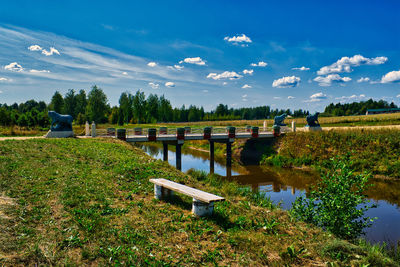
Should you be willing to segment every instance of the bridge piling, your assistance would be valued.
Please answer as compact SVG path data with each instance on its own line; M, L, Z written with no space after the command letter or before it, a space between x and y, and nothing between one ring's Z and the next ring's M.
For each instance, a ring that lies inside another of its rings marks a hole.
M231 145L232 143L228 141L226 144L226 165L227 167L231 167L232 165L232 152Z
M180 143L176 144L176 168L181 171L182 167L182 156L181 152L182 144L178 144Z
M163 142L163 161L168 161L168 144L167 142Z
M213 174L214 172L214 141L209 141L210 147L210 173Z

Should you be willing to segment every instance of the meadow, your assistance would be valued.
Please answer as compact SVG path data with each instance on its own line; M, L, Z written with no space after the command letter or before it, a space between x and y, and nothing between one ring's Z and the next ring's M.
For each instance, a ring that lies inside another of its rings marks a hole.
M366 172L370 173L376 177L389 177L400 178L400 140L399 136L400 132L398 129L385 129L377 130L353 129L355 130L337 131L328 131L308 133L304 132L289 133L279 139L274 150L264 156L263 164L287 167L299 167L306 166L323 167L326 162L331 158L337 156L347 157L353 170L357 172Z
M164 162L154 160L139 149L117 140L103 139L70 139L57 140L39 139L22 141L10 140L0 142L0 261L1 265L134 265L138 266L205 265L248 265L295 266L314 265L397 266L399 260L391 259L383 247L370 245L362 241L351 243L336 238L331 234L311 225L296 221L286 212L273 205L269 199L231 182L195 170L185 175ZM190 210L192 200L184 196L176 196L167 201L156 201L153 196L153 185L147 180L154 177L162 177L226 197L226 201L216 204L214 216L207 218L192 217Z

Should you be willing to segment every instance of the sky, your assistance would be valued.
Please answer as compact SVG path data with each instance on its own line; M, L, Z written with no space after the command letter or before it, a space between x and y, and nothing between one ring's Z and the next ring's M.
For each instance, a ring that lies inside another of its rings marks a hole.
M2 1L0 11L0 103L18 103L31 99L49 101L56 90L64 94L70 89L89 91L94 84L104 90L111 105L117 105L120 94L126 91L134 93L139 89L147 94L165 95L175 107L193 104L211 111L220 103L233 107L269 105L274 108L306 109L312 111L322 111L328 103L361 101L371 98L400 104L400 1L222 1L195 0L175 1Z

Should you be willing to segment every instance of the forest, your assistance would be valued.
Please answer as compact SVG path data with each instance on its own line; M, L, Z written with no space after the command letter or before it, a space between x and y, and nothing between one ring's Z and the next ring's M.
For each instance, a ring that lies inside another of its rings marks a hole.
M76 124L81 125L87 121L99 123L109 123L122 125L128 123L186 122L228 120L247 120L271 118L284 113L296 118L306 117L309 113L307 110L273 109L269 106L230 108L224 104L219 104L214 110L205 111L203 107L198 107L194 105L175 107L163 95L151 94L147 96L140 89L133 94L127 91L120 95L118 106L110 106L106 95L100 87L93 86L87 95L85 90L76 91L71 89L63 96L59 91L55 92L48 104L43 101L30 100L19 104L15 103L11 105L0 104L0 125L7 126L17 125L21 127L34 127L45 128L49 127L50 122L47 114L48 110L53 110L59 113L72 115ZM381 100L377 101L371 99L367 101L348 103L332 103L327 106L321 116L339 116L365 114L366 109L377 108L398 108L395 104Z

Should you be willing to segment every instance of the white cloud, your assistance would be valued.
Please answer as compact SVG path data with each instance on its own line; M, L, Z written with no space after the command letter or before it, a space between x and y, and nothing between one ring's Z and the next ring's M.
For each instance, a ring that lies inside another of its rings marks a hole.
M362 77L356 81L359 83L366 82L368 82L370 81L370 78L368 77Z
M339 73L346 72L348 73L352 71L351 67L355 67L363 65L378 65L383 64L389 59L386 57L366 58L361 55L355 55L352 57L343 57L336 62L328 66L325 66L320 69L317 73L319 75L326 75L332 73Z
M42 51L42 47L41 47L38 45L32 45L27 48L31 51Z
M185 66L175 65L174 64L174 68L178 70L182 70L184 67Z
M249 95L245 94L241 96L243 97L241 98L245 98Z
M386 73L388 74L383 75L381 79L381 83L391 83L400 82L400 70L398 71L393 71Z
M202 92L206 93L210 92L207 90L202 90Z
M228 83L227 82L223 82L223 85L227 85Z
M0 90L0 94L4 92Z
M250 65L254 67L266 67L268 64L265 62L261 61L257 63L251 63Z
M306 102L318 102L322 100L327 99L327 96L321 92L317 93L316 93L310 96L309 100L304 101Z
M28 47L28 50L33 51L40 51L46 56L50 56L54 54L60 55L60 53L56 48L52 47L51 46L49 51L45 49L38 45L32 45Z
M335 98L335 99L343 101L358 101L362 100L366 98L365 94L355 95L356 94L349 96L344 96Z
M310 68L303 66L301 67L296 67L291 69L294 70L306 71L310 70Z
M331 86L332 83L339 83L343 84L343 83L351 81L351 78L349 77L341 77L340 75L336 74L329 74L331 75L323 76L319 76L315 78L314 77L314 81L318 82L320 86Z
M253 87L247 84L244 85L240 88L247 89L251 88Z
M158 64L155 62L150 62L146 65L150 67L154 67Z
M124 72L121 73L124 75L128 75L128 73L124 71Z
M281 97L274 97L272 98L277 100L281 99Z
M226 71L224 72L219 74L215 73L209 73L207 77L215 80L227 79L234 80L242 78L243 76L233 71Z
M400 94L395 97L400 98Z
M29 70L29 72L34 73L50 73L50 71L48 70L40 70L33 69Z
M8 79L3 77L0 77L0 82L8 81Z
M44 49L42 50L42 54L44 54L46 56L50 56L54 54L60 55L60 52L56 49L54 47L50 47L50 51L48 51Z
M183 60L182 60L179 62L180 64L185 63L192 64L201 65L205 65L205 61L199 57L195 57L191 58L186 58Z
M225 41L230 42L235 44L242 43L252 43L252 41L249 37L244 34L235 36L231 37L227 36L224 38Z
M172 88L170 87L175 87L175 84L172 82L166 82L165 85L167 87Z
M295 97L293 96L288 96L287 99L295 99Z
M158 89L159 88L159 84L151 82L149 82L148 85L154 89Z
M12 71L20 72L24 70L22 66L16 62L13 62L9 64L5 66L4 65L4 69Z
M254 71L252 69L248 70L249 69L244 69L243 72L243 74L247 74L252 75Z
M299 77L293 76L286 76L288 77L283 77L279 79L273 81L272 85L273 87L284 88L291 87L295 87L299 84L301 80Z

